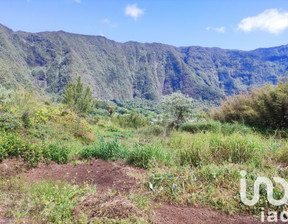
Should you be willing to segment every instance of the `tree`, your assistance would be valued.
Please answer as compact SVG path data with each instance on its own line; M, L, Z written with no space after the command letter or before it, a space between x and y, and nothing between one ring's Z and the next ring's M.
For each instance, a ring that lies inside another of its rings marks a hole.
M163 96L162 103L166 111L167 113L168 111L170 121L173 126L177 128L182 123L186 122L191 114L191 110L193 105L193 99L189 97L184 95L180 92L177 92L167 96Z
M68 83L67 89L66 90L63 96L63 98L62 102L70 108L76 112L84 113L88 112L91 108L92 107L93 99L91 90L89 86L84 90L84 87L80 76L78 76L77 83Z

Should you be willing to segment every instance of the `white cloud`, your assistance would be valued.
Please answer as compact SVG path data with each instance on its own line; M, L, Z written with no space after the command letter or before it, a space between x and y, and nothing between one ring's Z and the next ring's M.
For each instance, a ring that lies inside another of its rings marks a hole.
M82 0L73 0L77 3L81 3Z
M287 11L283 11L276 9L269 9L253 17L249 17L242 19L240 23L238 25L238 29L243 31L245 32L249 32L255 30L260 30L268 32L274 34L278 34L282 31L288 28L288 13Z
M125 9L125 13L127 16L131 16L132 17L136 20L139 16L144 14L144 11L136 6L138 5L136 4L132 4L134 5L127 5Z
M220 33L224 33L226 30L227 29L223 26L219 27L212 27L210 26L205 28L207 29L205 30L210 31L215 31Z

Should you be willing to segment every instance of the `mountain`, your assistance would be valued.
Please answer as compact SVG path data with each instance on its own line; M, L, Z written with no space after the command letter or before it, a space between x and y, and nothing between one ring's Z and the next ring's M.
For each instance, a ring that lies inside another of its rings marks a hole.
M130 100L136 97L154 100L158 99L163 95L178 91L198 99L216 100L226 95L236 94L242 91L247 91L250 87L261 86L267 82L275 84L283 77L287 75L288 67L288 45L273 48L259 49L251 51L227 50L216 48L194 47L177 47L156 43L140 43L134 42L118 43L101 36L93 36L74 34L61 31L54 32L29 33L20 31L16 32L0 24L0 84L9 88L17 88L22 87L35 90L42 93L58 95L62 94L68 82L73 81L80 75L83 82L91 87L94 96L100 99Z

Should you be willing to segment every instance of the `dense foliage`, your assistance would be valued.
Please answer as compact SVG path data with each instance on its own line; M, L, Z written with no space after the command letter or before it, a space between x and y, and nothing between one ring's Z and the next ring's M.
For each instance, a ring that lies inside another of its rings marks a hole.
M81 77L79 75L76 84L72 83L69 83L67 88L63 96L63 103L76 112L84 113L89 112L92 106L93 100L92 94L89 86L87 86L85 90L81 81Z
M103 100L107 99L130 100L137 98L153 100L158 100L164 95L168 95L174 92L179 91L196 99L217 100L225 95L236 94L256 85L263 85L266 81L275 84L286 72L288 64L287 58L288 46L283 46L274 48L253 50L249 52L214 48L190 47L183 47L179 48L172 46L154 43L150 44L145 44L133 42L124 43L117 43L102 37L93 37L62 32L42 33L36 33L14 32L6 27L0 25L0 39L1 43L0 54L0 83L9 89L23 87L31 90L36 88L39 92L50 94L57 98L62 95L69 82L76 79L80 73L84 83L90 86L94 95Z
M170 124L171 122L172 126L177 127L182 123L183 123L189 119L191 115L192 106L193 106L192 102L193 102L192 98L186 96L179 92L177 92L167 96L165 96L162 101L163 107L164 105L165 110L168 114L169 118L168 117Z
M213 119L218 120L222 122L243 122L248 125L264 128L282 129L288 127L288 81L284 82L280 82L274 89L272 86L268 85L261 89L252 90L252 92L248 94L241 94L234 97L227 97L225 101L223 101L221 107L212 111L211 115Z

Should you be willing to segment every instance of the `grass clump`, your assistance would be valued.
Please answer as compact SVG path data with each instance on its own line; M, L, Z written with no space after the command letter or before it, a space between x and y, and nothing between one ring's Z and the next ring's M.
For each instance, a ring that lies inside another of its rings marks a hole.
M150 145L146 145L136 144L133 150L129 155L128 159L127 157L127 161L129 164L133 164L134 166L141 167L147 169L151 167L152 165L153 160L155 160L154 154L156 149L152 146Z
M102 137L98 143L84 147L82 151L80 152L80 156L84 159L89 159L93 157L97 159L109 160L114 161L119 159L123 159L127 157L128 151L127 149L123 147L117 139L112 141L107 141Z
M175 155L171 150L163 148L161 145L154 143L156 144L143 144L137 143L130 152L127 159L127 163L139 167L147 169L149 169L155 166L172 165L174 165L175 161Z

